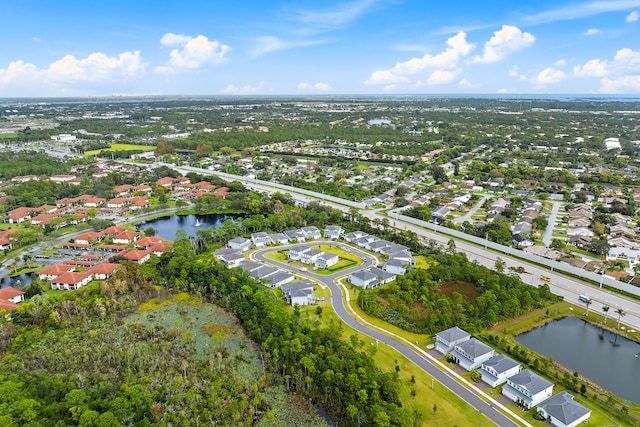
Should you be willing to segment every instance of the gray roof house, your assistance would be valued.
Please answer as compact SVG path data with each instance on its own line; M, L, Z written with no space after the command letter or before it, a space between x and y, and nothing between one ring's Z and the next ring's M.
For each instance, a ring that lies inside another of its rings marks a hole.
M258 279L263 280L272 275L278 272L279 270L273 267L264 265L250 272L250 273L254 278Z
M331 225L329 225L325 227L324 232L324 237L328 239L335 240L339 239L342 234L343 230L341 226Z
M321 235L320 231L317 227L313 226L309 226L305 227L301 227L303 228L301 230L304 235L306 239L320 239Z
M256 248L259 248L264 247L273 243L271 239L267 233L263 232L258 232L251 235L251 239Z
M386 240L382 239L370 243L369 246L369 250L373 251L377 253L382 253L385 249L390 247L391 243Z
M348 233L343 236L344 240L348 242L352 242L364 236L366 236L366 233L362 231L354 231Z
M519 373L521 369L521 365L512 359L502 354L497 354L481 364L480 371L483 381L493 387L495 387L507 381L507 378Z
M455 325L454 327L448 329L440 332L436 334L436 338L435 349L444 355L449 354L453 349L457 345L461 343L470 339L470 334Z
M349 276L349 280L353 285L358 286L364 288L371 288L379 286L377 275L367 270L361 270L354 273Z
M324 251L317 249L309 249L301 254L301 258L300 259L302 263L307 264L315 264L315 263L318 258L319 257L324 254Z
M525 370L509 378L502 388L502 394L513 401L522 403L526 408L530 409L547 399L551 397L554 385L540 376L529 370Z
M300 246L295 246L290 249L288 257L292 260L301 260L303 254L311 250L311 247L308 245L298 245Z
M245 260L241 265L242 269L248 272L250 272L259 268L263 266L262 264L252 260Z
M281 289L286 298L288 303L292 305L309 305L315 303L316 298L313 292L313 284L309 281L307 279L288 283L281 286Z
M339 261L339 257L337 254L329 252L324 252L322 255L318 256L315 262L315 266L320 269L324 268L328 268L338 263Z
M389 272L387 272L377 267L373 267L369 269L369 271L377 276L380 285L388 283L394 280L396 275Z
M251 248L252 244L252 241L248 239L240 237L238 237L228 241L227 246L231 249L243 251L243 252Z
M495 351L490 347L473 337L468 340L456 345L451 353L457 363L466 370L470 371L481 366L482 363L488 360L495 355Z
M304 243L306 241L304 235L301 230L292 229L290 230L286 230L283 232L288 238L290 242Z
M288 236L283 233L273 233L268 235L271 240L273 244L277 244L284 245L288 244L289 240Z
M383 265L382 269L386 272L397 275L403 275L407 272L405 266L410 263L405 261L397 259L390 259Z
M557 427L574 427L588 419L591 414L591 410L574 401L574 396L564 390L538 405L538 412L544 416L551 424Z
M223 263L224 263L227 268L232 268L240 266L247 259L239 252L233 252L235 253L225 254L216 257Z
M281 286L294 280L295 280L295 276L290 273L285 271L279 270L265 279L265 283L268 287L272 288L276 288Z

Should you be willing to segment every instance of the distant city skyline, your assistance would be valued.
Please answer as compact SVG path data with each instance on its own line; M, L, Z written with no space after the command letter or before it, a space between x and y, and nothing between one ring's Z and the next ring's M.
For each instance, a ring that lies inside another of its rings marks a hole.
M426 94L640 94L640 0L550 1L433 2L422 0L287 1L257 2L115 0L98 2L25 0L3 4L3 27L0 49L0 97L115 96L190 94L197 95Z

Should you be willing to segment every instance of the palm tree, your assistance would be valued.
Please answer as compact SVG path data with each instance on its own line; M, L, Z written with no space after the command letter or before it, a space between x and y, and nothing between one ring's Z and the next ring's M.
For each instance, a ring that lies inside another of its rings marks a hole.
M625 316L626 315L625 311L621 308L619 308L614 311L618 314L618 329L620 329L620 323L621 317Z
M604 323L606 327L607 316L608 318L608 312L610 309L610 307L608 306L603 306L602 309L603 313L604 312L605 316Z
M585 316L588 317L589 311L589 307L592 303L592 301L591 299L587 299L583 302L585 302L586 308L586 312Z

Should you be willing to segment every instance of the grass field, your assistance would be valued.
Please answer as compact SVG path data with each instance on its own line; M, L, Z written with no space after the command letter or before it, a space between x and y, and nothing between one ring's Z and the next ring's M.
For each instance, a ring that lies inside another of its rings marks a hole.
M126 144L111 144L110 148L106 149L86 151L83 155L90 156L100 154L101 152L116 151L132 151L137 150L150 151L155 150L155 146L144 145Z
M0 133L0 140L7 139L13 139L17 137L18 135L17 133L13 132L11 133Z

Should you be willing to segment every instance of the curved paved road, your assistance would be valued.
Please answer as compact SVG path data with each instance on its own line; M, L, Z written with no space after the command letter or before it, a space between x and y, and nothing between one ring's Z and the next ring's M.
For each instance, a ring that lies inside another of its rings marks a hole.
M389 345L468 403L499 426L520 426L497 409L482 399L475 393L461 384L448 372L443 371L434 365L432 357L423 352L419 353L414 348L399 340L391 337L363 324L351 314L345 305L342 290L336 283L337 279L373 265L377 262L367 254L355 249L336 242L322 242L321 245L330 245L340 247L353 253L357 251L359 256L364 260L364 264L330 275L321 275L310 272L304 272L305 275L321 283L329 288L331 292L331 304L336 313L342 321L352 328L382 343ZM263 263L275 265L280 268L288 270L296 274L301 273L288 264L268 259L264 256L267 252L280 250L284 247L279 247L260 250L252 253L256 260ZM499 405L495 400L494 404Z

